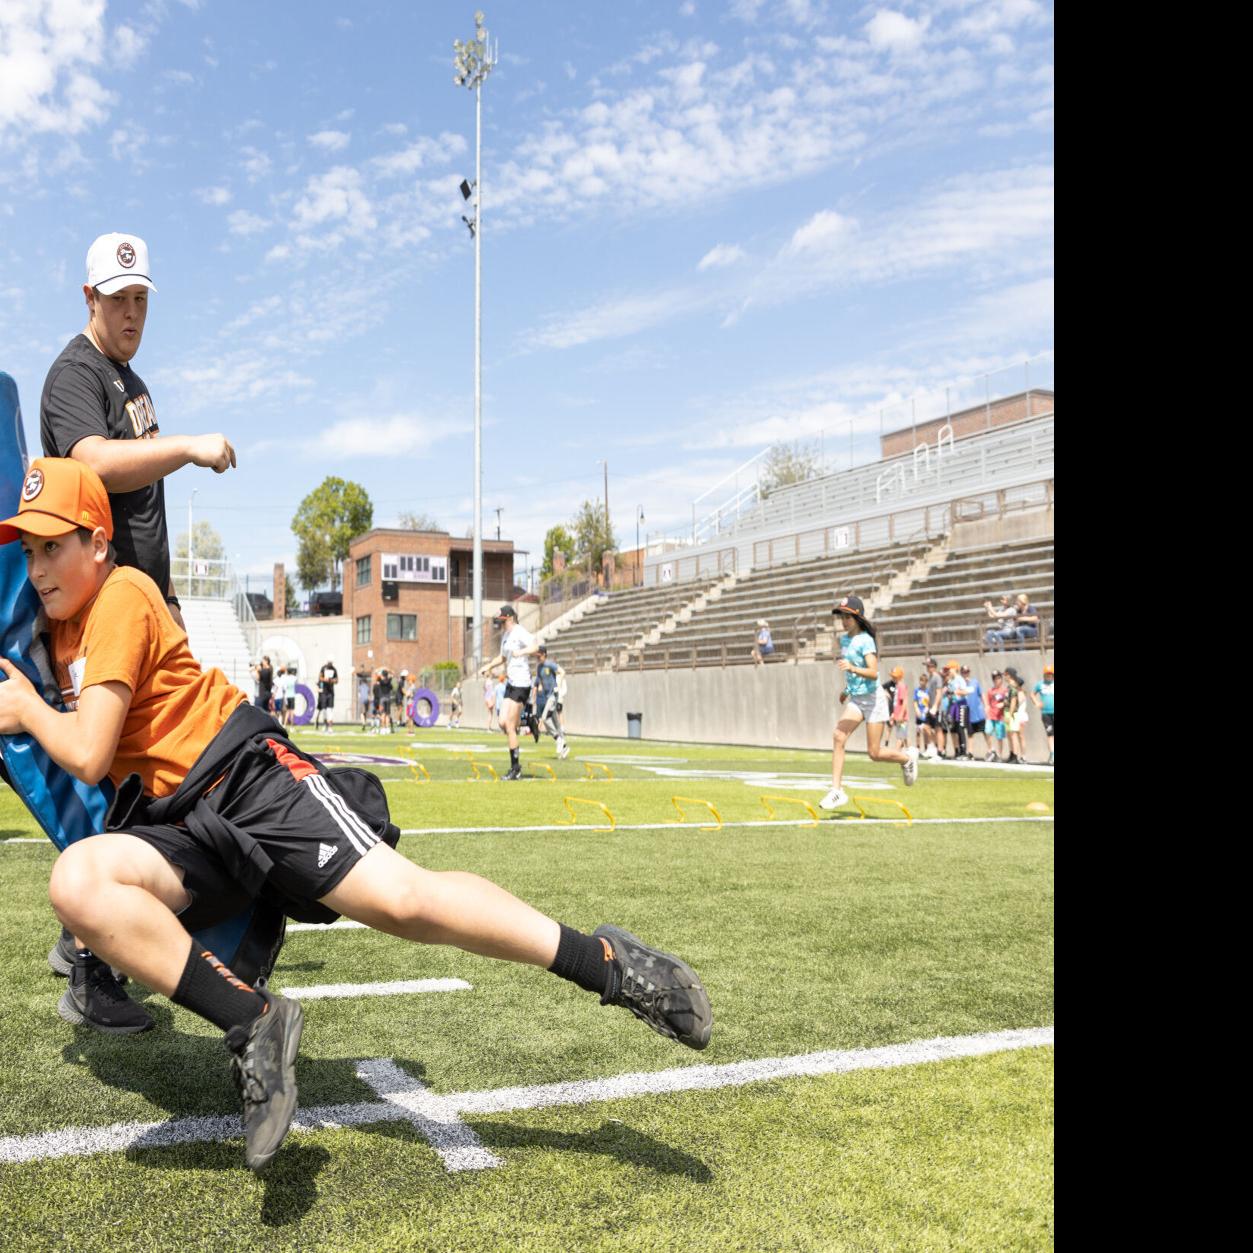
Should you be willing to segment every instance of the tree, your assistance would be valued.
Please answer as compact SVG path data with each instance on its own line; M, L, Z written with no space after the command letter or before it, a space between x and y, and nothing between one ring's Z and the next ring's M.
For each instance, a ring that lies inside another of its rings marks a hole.
M554 572L554 552L560 550L569 562L575 555L575 541L564 526L556 525L547 531L544 541L544 558L540 573L541 578L551 577Z
M305 588L312 588L329 581L333 589L339 586L340 570L352 540L372 527L373 506L364 488L356 483L329 475L322 483L302 501L292 522L292 530L298 541L297 564L298 579Z
M400 511L398 522L400 529L416 531L442 531L443 529L437 520L430 515L423 512Z
M576 554L579 561L588 563L590 570L600 570L604 553L616 550L616 542L603 503L585 500L571 523L574 536Z
M199 577L187 569L188 547L188 535L185 531L176 538L173 555L174 569L183 575L176 582L176 589L181 595L198 596L212 596L224 594L227 590L222 580L224 571L221 566L207 566L204 574ZM220 562L224 554L224 546L221 538L209 522L202 520L194 523L193 533L194 539L191 556L194 563Z
M759 479L761 493L764 497L777 488L810 480L818 476L821 471L817 445L798 441L793 443L781 442L771 447L765 459Z

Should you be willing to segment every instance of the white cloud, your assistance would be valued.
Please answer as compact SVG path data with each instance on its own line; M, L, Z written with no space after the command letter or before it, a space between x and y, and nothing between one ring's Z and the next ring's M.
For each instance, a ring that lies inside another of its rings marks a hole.
M324 130L307 136L308 142L313 146L328 152L338 152L347 147L351 139L351 133L335 130Z
M219 207L226 205L232 200L232 194L229 188L225 186L215 186L198 189L196 195L206 204Z
M349 236L359 235L378 225L375 210L364 189L361 173L352 167L338 166L309 180L293 214L293 225L298 233L296 242L301 248L333 247ZM327 234L318 236L313 233L315 228L331 227Z
M240 209L229 214L227 220L230 233L247 237L261 232L267 229L271 224L268 220L246 210Z
M914 20L899 12L881 8L865 25L866 35L874 48L896 54L911 53L919 48L930 19Z
M606 300L571 313L554 317L527 337L528 346L564 349L602 340L627 336L668 321L699 306L709 298L698 293L679 289Z
M732 266L744 260L746 255L743 249L738 245L730 245L718 244L707 253L698 264L697 268L701 271Z
M434 420L419 414L406 413L387 416L354 417L343 419L315 434L304 447L305 456L315 458L332 457L338 460L357 458L391 459L400 456L419 455L429 450L432 444L462 432L452 423Z
M272 162L268 155L253 146L244 146L239 151L242 167L249 181L255 182L269 174L272 167Z
M467 142L463 135L444 131L436 138L423 136L404 148L373 159L371 163L372 168L380 177L395 177L411 174L424 167L448 161L451 157L466 152Z
M0 136L7 132L48 132L73 135L104 122L116 97L101 84L99 75L107 42L104 27L105 0L57 0L56 4L33 0L5 0L0 6ZM121 44L128 55L137 53L137 37L128 27Z
M818 213L795 231L787 248L794 253L822 251L828 252L843 243L856 228L856 221L829 209Z
M134 64L146 49L148 41L148 36L127 25L122 25L114 29L110 45L110 64L127 68Z

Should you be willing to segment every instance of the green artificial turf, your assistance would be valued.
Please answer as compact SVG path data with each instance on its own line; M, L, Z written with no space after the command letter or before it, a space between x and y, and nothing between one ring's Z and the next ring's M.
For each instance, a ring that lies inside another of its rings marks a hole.
M823 754L618 741L578 742L568 762L556 762L550 741L524 749L524 763L549 762L559 781L470 782L468 761L440 747L454 737L442 730L414 737L301 737L304 745L389 756L408 743L433 779L417 783L407 767L385 767L395 822L406 829L508 827L506 831L406 835L399 851L428 867L479 872L575 927L615 921L692 962L708 987L716 1014L712 1044L699 1055L653 1035L631 1017L546 974L357 930L292 934L274 976L277 987L454 976L473 989L439 994L308 1002L298 1075L302 1106L378 1099L354 1073L358 1059L391 1058L438 1093L543 1083L1042 1025L1052 1023L1052 822L1023 821L1053 807L1052 776L925 766L917 788L904 789L899 770L850 756L848 776L885 782L917 818L1005 817L1000 823L863 824L853 811L813 826L745 827L766 817L760 795L817 799L825 789L783 791L762 778L657 778L637 763L611 762L612 780L588 780L583 757L637 756L685 771L826 776ZM670 1247L839 1249L1048 1247L1051 1243L1051 1048L988 1057L467 1119L502 1167L451 1175L415 1129L403 1121L290 1136L265 1179L244 1170L240 1140L0 1166L0 1246L6 1249L538 1249ZM53 1011L62 986L43 961L57 929L45 899L51 844L8 844L0 849L0 1137L236 1110L218 1032L139 988L159 1026L146 1036L114 1039L66 1026ZM568 820L564 795L600 800L623 827L674 820L673 794L707 799L723 818L722 828L514 831ZM36 834L9 792L0 793L0 838ZM503 741L480 732L460 741L489 747L474 758L502 766ZM807 817L797 806L777 805L778 817Z

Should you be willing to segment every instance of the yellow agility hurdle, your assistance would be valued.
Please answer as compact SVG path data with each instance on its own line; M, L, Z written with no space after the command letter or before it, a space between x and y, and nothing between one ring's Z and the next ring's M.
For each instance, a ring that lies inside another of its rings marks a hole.
M604 814L609 824L608 827L593 828L599 831L613 831L616 826L616 819L610 810L599 801L569 796L563 797L563 803L570 816L569 822L558 820L562 825L574 825L577 819L573 804L582 804L596 807Z
M763 795L758 798L766 811L769 819L773 820L777 816L770 802L800 805L807 813L812 820L810 824L815 826L819 825L818 815L809 803L797 797L773 795Z
M584 765L586 773L586 777L590 780L597 781L598 777L595 773L596 769L603 772L603 781L611 781L613 777L612 773L606 765L585 761Z
M487 770L490 774L493 781L499 782L499 776L492 765L486 762L478 762L471 756L468 761L473 771L472 781L481 781L482 777L482 770Z
M685 815L684 810L680 802L684 802L688 804L704 806L714 816L718 826L701 826L700 830L711 831L721 830L723 821L719 813L710 802L701 799L683 796L671 796L671 801L679 815L677 823L685 823Z
M422 763L415 758L413 746L405 745L401 749L408 761L408 767L416 784L430 783L431 779L428 771ZM418 777L420 772L423 777Z
M850 798L859 811L860 816L863 820L867 818L866 806L873 804L891 805L897 808L905 815L906 823L896 825L912 825L912 816L909 810L901 803L892 799L879 797L871 798L854 795Z
M550 777L550 781L556 782L556 774L552 767L546 763L542 762L533 763L537 769L541 769L547 771Z

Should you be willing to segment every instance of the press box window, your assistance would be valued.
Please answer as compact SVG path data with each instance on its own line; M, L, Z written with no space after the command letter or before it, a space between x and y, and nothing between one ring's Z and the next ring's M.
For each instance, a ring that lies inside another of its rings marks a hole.
M417 641L417 616L413 614L387 614L387 636L389 640L406 641Z
M356 618L356 641L357 645L366 644L372 643L372 620L371 616L368 615Z

